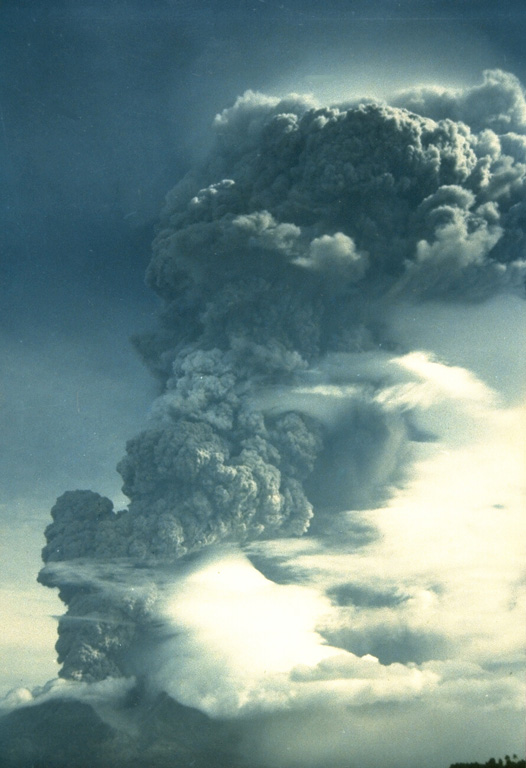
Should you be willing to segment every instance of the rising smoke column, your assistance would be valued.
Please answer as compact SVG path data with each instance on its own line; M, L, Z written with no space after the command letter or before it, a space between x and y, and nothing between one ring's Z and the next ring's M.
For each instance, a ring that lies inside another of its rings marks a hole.
M274 407L266 392L283 392L315 377L330 354L396 355L385 326L386 308L401 301L479 302L500 291L522 293L524 282L524 189L526 173L526 103L518 80L501 72L486 72L483 84L463 92L420 90L398 96L395 106L369 102L321 108L311 100L294 96L281 100L248 92L215 119L215 144L205 164L191 173L167 196L148 272L148 283L164 302L158 329L136 340L137 347L162 387L146 430L129 441L119 468L130 505L116 514L110 501L88 490L65 493L52 511L39 581L58 589L69 610L59 623L58 651L62 677L91 681L128 673L127 651L148 622L156 585L129 590L135 570L160 568L218 542L302 536L319 519L318 531L338 511L381 503L403 470L404 448L415 436L408 409L387 407L379 396L384 383L380 374L366 374L348 395L346 418L336 427L319 416L316 408ZM349 456L347 477L336 481L330 470L341 449ZM108 589L110 566L129 575Z

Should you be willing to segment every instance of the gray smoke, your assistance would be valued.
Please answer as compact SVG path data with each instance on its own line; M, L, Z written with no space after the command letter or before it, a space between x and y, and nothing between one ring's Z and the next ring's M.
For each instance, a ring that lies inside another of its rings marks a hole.
M135 673L134 661L154 619L161 572L181 567L211 545L309 535L309 529L330 539L339 513L379 505L404 476L412 443L434 439L418 429L410 405L385 394L394 381L385 373L388 361L406 351L394 343L388 324L389 308L402 303L477 303L503 292L524 296L525 254L526 104L520 83L510 74L486 71L483 84L460 92L424 88L398 95L392 106L368 101L326 108L296 95L281 100L249 92L214 119L215 142L209 157L167 195L146 280L163 302L158 328L134 342L161 386L147 429L129 441L119 467L129 508L115 512L111 501L91 491L69 491L58 499L47 529L40 583L59 589L68 611L59 621L58 657L63 678L91 682ZM365 535L358 525L353 534L357 547Z
M374 395L383 382L367 379L347 399L347 414L336 430L298 404L266 406L263 392L299 384L332 353L366 354L390 347L383 321L384 307L399 300L479 301L503 290L521 292L524 279L524 188L526 153L526 107L521 86L511 74L486 72L483 85L460 93L423 90L400 95L395 106L363 102L343 107L319 107L300 96L279 100L248 93L215 118L216 143L206 163L188 175L167 197L146 279L163 301L159 329L136 340L137 347L163 387L146 430L130 440L119 468L130 505L116 514L110 501L90 491L67 492L52 509L40 582L60 589L70 616L118 615L125 623L116 631L113 624L60 622L58 650L63 676L94 681L122 672L122 661L144 607L138 602L103 597L87 583L81 589L64 582L53 564L59 561L125 559L132 563L171 561L215 543L303 535L313 518L312 497L319 513L336 508L346 509L378 502L400 468L395 464L379 476L368 469L382 454L411 437L408 414L388 412ZM355 460L341 485L335 455L343 450Z

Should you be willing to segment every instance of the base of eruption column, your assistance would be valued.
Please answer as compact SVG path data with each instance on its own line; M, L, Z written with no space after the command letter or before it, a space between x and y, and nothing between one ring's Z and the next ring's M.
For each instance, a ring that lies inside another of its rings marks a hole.
M67 698L56 698L41 704L19 708L0 720L0 749L2 768L105 768L243 768L247 765L235 748L239 739L230 723L214 720L196 710L179 704L164 693L150 699L137 685L113 714L112 725L105 721L89 703Z

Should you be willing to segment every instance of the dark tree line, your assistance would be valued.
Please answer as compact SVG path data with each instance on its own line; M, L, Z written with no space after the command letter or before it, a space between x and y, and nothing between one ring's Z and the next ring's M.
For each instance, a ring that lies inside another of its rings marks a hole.
M519 757L515 754L512 757L506 755L503 760L502 758L496 759L492 757L486 763L482 764L477 762L473 763L456 763L451 765L450 768L526 768L526 760L517 758Z

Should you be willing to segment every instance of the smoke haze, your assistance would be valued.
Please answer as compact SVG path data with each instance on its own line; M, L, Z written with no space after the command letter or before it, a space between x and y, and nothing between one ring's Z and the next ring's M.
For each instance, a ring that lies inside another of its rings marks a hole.
M95 483L104 470L86 465L75 484L95 490L66 490L51 510L38 581L58 591L66 612L58 617L58 678L38 688L17 688L3 700L0 738L9 766L126 765L343 766L435 766L521 751L524 732L524 451L526 358L525 250L526 102L523 87L514 73L488 68L474 85L409 85L381 97L345 92L337 104L312 95L276 96L250 90L218 109L209 148L193 152L191 167L165 198L145 279L157 298L155 324L151 300L138 298L139 323L128 309L114 310L120 344L128 332L153 379L127 396L116 382L100 430L102 462L118 459L123 495ZM122 210L138 209L135 232L148 239L153 213L134 198L131 182L117 197ZM107 375L108 388L127 370L126 352L117 352ZM170 161L152 156L152 186L158 190ZM64 382L79 410L79 381ZM149 400L149 413L142 426L138 408ZM128 414L113 428L112 410ZM113 356L109 341L101 357Z

